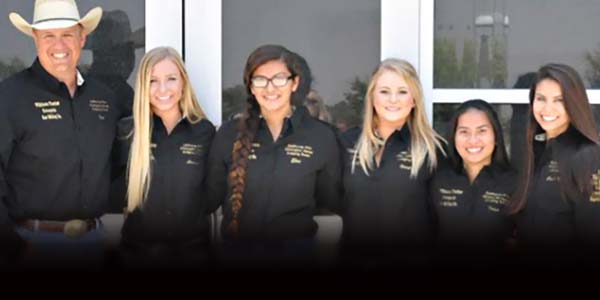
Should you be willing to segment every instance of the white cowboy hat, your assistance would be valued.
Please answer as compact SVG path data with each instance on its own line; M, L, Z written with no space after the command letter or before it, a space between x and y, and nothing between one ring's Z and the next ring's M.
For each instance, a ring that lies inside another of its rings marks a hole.
M15 27L27 35L33 36L33 29L45 29L66 28L78 24L82 25L84 33L88 34L96 28L102 16L102 9L98 7L92 9L81 19L79 13L75 0L36 0L34 5L33 20L32 24L30 24L18 14L12 11L9 15L10 20Z

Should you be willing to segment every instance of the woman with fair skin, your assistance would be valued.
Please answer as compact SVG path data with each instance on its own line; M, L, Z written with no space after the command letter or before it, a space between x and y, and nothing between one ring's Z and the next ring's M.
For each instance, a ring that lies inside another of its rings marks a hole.
M520 246L537 259L543 254L553 262L562 262L571 255L564 255L566 251L591 249L600 242L600 166L599 136L583 82L575 70L567 65L557 64L549 64L540 68L529 93L531 110L527 131L526 149L522 176L510 211L518 213L517 230L517 239Z
M442 152L442 139L433 131L426 118L421 87L415 70L408 62L396 59L387 59L377 67L371 78L365 99L363 129L347 132L344 137L347 150L344 183L345 196L343 215L343 251L351 264L358 259L373 260L387 265L402 257L406 250L423 247L430 240L430 212L426 202L428 182Z
M312 217L316 206L336 210L339 200L341 169L339 155L340 151L334 131L327 125L311 117L305 107L294 101L302 72L293 53L281 46L266 45L258 48L249 56L244 73L244 81L248 94L246 111L241 118L226 123L219 129L210 152L208 186L211 201L223 205L222 233L224 242L223 255L225 259L240 259L244 262L264 266L282 266L274 262L292 263L310 258L317 226Z
M514 190L516 173L511 170L504 142L502 129L496 113L488 103L482 100L470 100L461 104L452 118L449 139L449 155L450 163L439 169L431 182L430 195L437 219L438 246L447 254L454 254L471 261L501 248L510 238L513 226L511 218L505 213L505 208Z
M177 260L182 265L204 262L207 257L209 237L209 226L206 216L216 208L209 207L202 186L205 170L206 158L215 130L213 125L206 118L195 96L182 60L174 49L167 47L159 47L148 52L142 59L137 76L133 112L133 118L123 119L120 124L120 134L122 141L121 152L128 156L127 169L127 200L126 217L122 230L122 245L126 258L153 266L162 266L161 263Z

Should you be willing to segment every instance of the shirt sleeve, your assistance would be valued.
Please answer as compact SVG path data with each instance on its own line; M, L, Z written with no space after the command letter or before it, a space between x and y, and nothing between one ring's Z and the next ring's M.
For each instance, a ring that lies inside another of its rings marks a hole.
M209 195L208 189L210 176L209 177L210 159L211 148L215 137L215 127L210 123L210 127L207 131L207 135L208 135L206 144L204 146L206 150L203 153L204 168L203 189L203 194L206 198L208 202L208 208L206 213L209 214L213 212L218 208L219 204L215 204L216 201L212 201Z
M0 200L0 226L5 226L11 223L8 213L6 203L8 195L8 185L6 175L7 168L9 161L15 142L15 136L11 122L8 117L7 111L8 109L5 104L0 103Z
M9 216L7 207L8 195L7 168L12 151L16 142L16 138L13 127L8 115L8 107L3 103L4 99L0 99L0 259L9 259L18 254L25 245L24 241L17 234L14 229L14 225Z
M326 149L325 156L325 165L317 174L316 195L317 207L327 209L338 214L341 214L342 182L342 157L344 157L344 149L342 141L339 134L334 133L330 143Z
M131 117L127 117L120 120L117 125L117 131L112 150L112 158L110 198L111 203L111 207L110 209L112 213L122 213L127 205L126 197L127 189L127 182L126 173L129 153L132 136L133 120Z
M226 158L231 152L231 142L227 137L226 128L221 127L216 134L210 147L208 158L206 178L205 184L207 195L207 213L211 213L221 206L224 201L227 194L227 184L228 168L226 162Z
M594 146L592 147L587 147L576 154L573 158L574 162L570 164L573 168L570 179L573 180L578 188L579 193L570 197L574 204L575 226L576 233L580 241L584 244L600 246L600 147ZM575 162L584 162L585 167L580 163ZM585 178L577 178L577 176L582 176Z

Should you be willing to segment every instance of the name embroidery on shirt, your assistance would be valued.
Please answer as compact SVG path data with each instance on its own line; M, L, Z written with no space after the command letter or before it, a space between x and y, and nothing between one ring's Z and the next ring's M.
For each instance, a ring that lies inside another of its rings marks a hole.
M498 193L487 191L486 191L483 196L484 202L488 204L488 210L495 212L499 212L501 210L496 206L501 205L505 205L509 199L511 197L507 194L503 193Z
M248 160L257 160L258 158L256 154L255 148L256 149L257 149L261 147L260 143L252 143L251 147L251 151L248 157Z
M110 106L111 105L107 102L109 101L101 100L96 100L94 99L89 101L89 105L91 110L98 113L98 116L99 120L105 120L105 115L101 113L104 113L109 112Z
M399 163L399 168L402 169L407 170L411 170L412 162L412 158L411 154L407 151L403 151L396 155L397 160Z
M34 106L39 109L40 109L41 113L41 119L45 121L52 120L60 120L62 119L62 115L58 113L57 107L61 106L60 101L44 101L40 102L34 102Z
M285 152L287 156L291 158L290 161L291 164L301 164L303 158L311 158L314 152L313 153L313 148L310 146L304 145L288 144L285 149Z
M558 164L556 161L552 160L548 163L548 172L550 174L546 177L546 181L549 182L555 182L560 181L560 174Z
M185 143L179 148L182 154L185 155L200 156L202 152L203 148L203 145L197 144L193 144Z
M592 185L593 189L592 192L590 196L590 202L600 202L600 171L599 169L596 173L592 174Z
M443 207L457 207L458 205L457 200L456 202L457 196L461 195L465 192L464 191L459 189L448 189L440 188L439 191L442 195L441 199L440 204Z
M200 156L203 150L203 145L197 144L184 143L180 148L179 148L183 156ZM188 159L186 162L187 165L199 165L199 162L192 159Z

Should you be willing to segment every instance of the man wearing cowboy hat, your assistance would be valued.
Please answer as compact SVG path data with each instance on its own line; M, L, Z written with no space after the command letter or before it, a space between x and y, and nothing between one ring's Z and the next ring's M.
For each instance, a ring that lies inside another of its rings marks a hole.
M104 85L90 78L84 78L77 69L77 64L88 34L96 28L102 16L102 9L98 7L91 10L81 19L74 0L36 0L31 25L14 11L9 17L13 25L23 33L33 38L37 51L37 58L31 67L4 80L0 86L0 179L0 249L27 249L29 259L34 258L36 263L82 263L79 259L90 258L93 263L99 263L103 255L103 236L102 225L98 218L107 210L111 168L112 148L117 123L127 109L118 106L114 93Z

